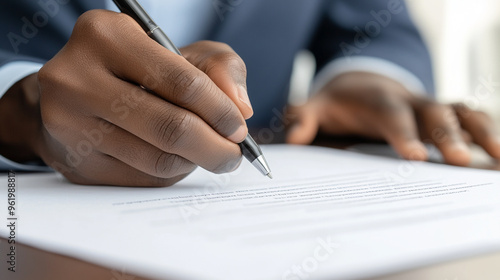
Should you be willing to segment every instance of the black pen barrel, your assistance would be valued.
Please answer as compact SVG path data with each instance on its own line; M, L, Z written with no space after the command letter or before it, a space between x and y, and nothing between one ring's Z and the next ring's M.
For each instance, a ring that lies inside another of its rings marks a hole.
M177 48L171 41L168 37L158 26L151 18L139 3L135 0L113 0L121 12L128 15L134 19L143 29L151 38L169 50L179 55L181 55L180 51Z

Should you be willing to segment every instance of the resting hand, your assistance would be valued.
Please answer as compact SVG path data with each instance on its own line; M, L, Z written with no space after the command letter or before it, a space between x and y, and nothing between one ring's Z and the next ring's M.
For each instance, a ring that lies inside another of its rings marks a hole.
M357 135L369 138L386 140L403 158L415 160L427 160L428 153L422 141L429 142L436 145L443 155L445 161L450 164L466 166L470 161L470 152L466 143L473 141L486 150L492 157L500 159L500 136L493 122L485 113L472 110L461 104L447 105L439 103L427 97L420 96L410 93L400 84L386 77L368 73L357 72L342 75L333 80L319 92L311 98L308 103L300 107L290 108L289 113L291 123L287 136L287 142L297 144L310 144L314 139L318 131L332 135Z

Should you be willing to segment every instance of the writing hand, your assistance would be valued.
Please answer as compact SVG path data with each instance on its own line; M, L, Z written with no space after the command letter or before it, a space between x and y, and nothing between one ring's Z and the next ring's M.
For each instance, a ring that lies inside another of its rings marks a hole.
M200 42L181 49L185 58L171 52L149 38L133 19L123 14L100 10L95 10L86 13L80 17L66 46L36 74L22 81L31 84L27 88L39 90L39 103L38 128L29 147L49 165L61 171L71 181L75 183L136 186L165 186L174 184L199 166L216 173L232 171L241 161L240 149L236 143L241 142L247 134L245 119L252 115L252 109L246 93L246 71L244 63L234 51L225 44L210 42Z

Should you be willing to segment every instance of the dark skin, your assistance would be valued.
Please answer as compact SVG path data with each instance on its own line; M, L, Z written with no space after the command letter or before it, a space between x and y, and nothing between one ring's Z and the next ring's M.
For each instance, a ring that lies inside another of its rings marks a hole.
M74 183L134 186L167 186L176 183L199 166L216 173L228 172L235 169L242 160L238 144L248 134L245 122L253 113L246 91L246 70L244 62L228 45L205 41L193 44L181 49L184 58L172 53L150 39L132 19L125 15L107 11L93 10L80 17L66 46L37 73L24 78L11 88L0 101L0 153L15 161L41 159ZM367 73L348 73L333 80L304 106L290 110L294 125L288 133L287 143L310 144L319 130L332 135L356 135L387 140L403 157L418 160L425 160L427 156L420 139L433 139L445 156L446 162L465 166L470 158L461 130L495 157L499 158L500 143L494 141L498 135L491 120L484 114L463 108L447 106L422 97L416 97L408 92L399 84L387 78Z
M300 144L311 144L319 130L329 135L358 135L373 139L380 139L385 140L404 158L414 160L427 160L428 152L422 142L432 143L440 150L446 163L454 165L467 166L470 162L471 155L467 144L472 141L479 145L494 158L500 159L500 134L491 118L483 112L472 110L462 104L456 104L448 105L439 103L427 97L410 93L400 84L387 78L373 74L360 72L345 74L336 78L327 85L306 104L300 107L290 109L291 124L287 138L287 143Z
M102 10L95 10L86 13L80 17L66 46L37 73L19 82L2 100L2 120L15 120L21 111L34 113L20 119L9 129L17 135L10 137L8 127L2 125L7 131L3 132L2 147L19 143L24 151L22 157L16 151L3 153L15 161L39 156L46 164L59 170L71 181L76 183L136 186L166 186L177 182L199 166L216 173L227 172L235 169L241 161L240 147L236 144L245 138L247 131L245 120L253 114L246 93L246 68L240 57L227 45L213 42L199 42L182 49L183 57L174 54L149 38L135 21L126 15ZM23 102L19 96L30 96L30 102ZM24 110L14 110L11 103L20 105Z
M0 121L0 154L7 158L19 162L39 160L39 156L32 148L39 137L41 125L39 103L39 93L36 73L32 74L18 82L0 99L0 111L3 117Z

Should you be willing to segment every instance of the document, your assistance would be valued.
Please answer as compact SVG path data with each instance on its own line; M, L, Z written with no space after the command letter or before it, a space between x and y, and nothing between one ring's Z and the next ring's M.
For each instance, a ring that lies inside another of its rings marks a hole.
M65 255L107 267L113 270L159 279L352 279L378 276L433 264L500 250L500 172L479 170L372 156L321 147L271 145L262 147L274 175L273 181L264 177L246 161L234 173L218 175L199 169L174 186L162 188L137 188L72 185L57 174L17 174L17 241L40 249ZM4 191L4 198L0 198L0 217L7 221L7 195ZM10 233L7 227L1 226L0 236L7 238ZM5 175L0 182L8 181Z

